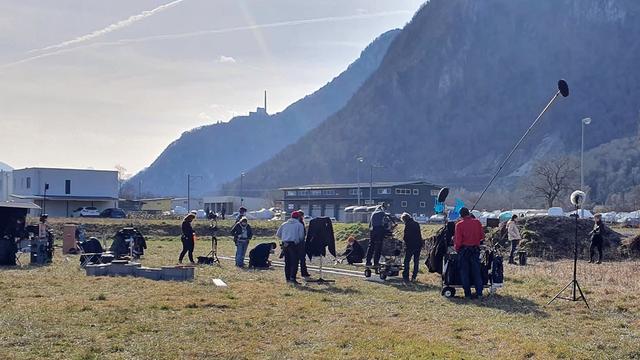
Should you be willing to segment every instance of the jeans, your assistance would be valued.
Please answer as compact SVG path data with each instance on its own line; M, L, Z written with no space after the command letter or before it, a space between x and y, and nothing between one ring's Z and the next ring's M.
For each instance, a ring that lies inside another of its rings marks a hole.
M512 264L514 263L514 256L518 245L520 241L521 240L511 240L511 250L509 258L509 263Z
M244 265L244 260L246 252L248 247L249 241L247 240L238 240L236 243L235 265L239 267L243 267Z
M465 297L471 297L471 285L473 284L476 290L476 294L478 297L482 296L483 284L481 273L480 256L480 251L479 247L463 247L458 253L459 267L461 280L464 291Z
M374 227L370 233L370 240L366 256L366 265L370 266L372 258L375 266L379 265L379 261L381 253L382 248L382 244L384 240L385 231L383 227Z
M409 278L410 262L413 257L413 269L412 278L414 279L417 277L419 269L419 260L421 251L420 247L416 249L410 249L412 250L407 249L404 259L403 279L408 280Z
M297 274L299 263L299 246L294 243L284 243L284 250L285 265L284 269L286 281L296 281Z
M193 239L189 239L183 236L181 239L183 248L179 256L179 261L181 264L184 257L184 255L188 253L188 257L191 263L193 263L194 240Z

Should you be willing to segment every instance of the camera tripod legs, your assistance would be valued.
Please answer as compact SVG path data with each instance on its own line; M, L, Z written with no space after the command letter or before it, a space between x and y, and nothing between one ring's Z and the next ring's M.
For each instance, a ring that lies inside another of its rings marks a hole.
M214 236L212 236L211 245L211 250L208 254L207 257L211 257L213 259L213 263L220 265L220 261L217 254L217 238Z
M546 304L549 305L555 300L558 299L562 299L572 301L576 301L583 300L588 309L590 309L589 305L583 293L577 280L572 280L557 294ZM573 285L572 293L572 297L570 298L560 296L564 291ZM576 288L580 295L577 297Z

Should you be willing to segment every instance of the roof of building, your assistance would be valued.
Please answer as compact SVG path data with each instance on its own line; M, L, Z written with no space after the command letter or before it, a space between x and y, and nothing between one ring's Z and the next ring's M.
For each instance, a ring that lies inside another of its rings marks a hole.
M59 195L52 195L46 194L46 200L50 200L55 201L55 200L76 201L109 201L118 200L118 197L98 196L81 196ZM18 195L12 194L11 197L19 199L41 200L45 197L42 195Z
M361 182L360 184L356 183L344 184L316 184L304 185L293 187L287 187L281 188L278 190L300 190L323 189L353 188L358 188L358 184L362 188L369 187L371 183L367 182ZM405 181L403 182L373 182L372 187L376 188L383 187L390 187L410 185L428 185L438 187L437 185L424 181Z
M41 208L37 205L31 202L25 202L5 201L1 201L0 203L0 207L9 208L33 209L39 209Z
M28 168L15 169L12 171L16 172L26 170L54 170L75 171L84 171L103 172L116 172L117 174L117 170L109 170L93 169L89 169L67 168L45 167L26 167Z

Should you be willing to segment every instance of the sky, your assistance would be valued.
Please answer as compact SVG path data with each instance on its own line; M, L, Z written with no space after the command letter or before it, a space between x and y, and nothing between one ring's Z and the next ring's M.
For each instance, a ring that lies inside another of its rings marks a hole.
M169 144L187 130L246 114L262 104L264 90L268 91L269 113L274 113L321 87L346 68L372 40L385 31L405 26L424 0L55 0L0 0L0 160L16 168L38 166L76 168L112 169L119 165L134 173L149 165Z

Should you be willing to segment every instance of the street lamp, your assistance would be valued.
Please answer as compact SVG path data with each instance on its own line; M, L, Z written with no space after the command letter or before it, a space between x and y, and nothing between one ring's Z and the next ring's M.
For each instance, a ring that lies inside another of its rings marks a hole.
M203 176L198 175L194 175L188 174L187 189L187 211L189 212L191 211L190 206L190 188L191 180L194 179L203 179Z
M243 172L241 172L240 186L241 208L243 205L243 200L244 202L243 195L243 178L245 177L245 173Z
M370 167L370 179L369 198L369 204L370 206L373 205L372 198L373 176L373 169L376 168L380 169L385 167L381 165L371 164Z
M359 156L355 159L358 161L357 168L357 205L360 206L361 189L360 188L360 164L364 162L364 158L361 156Z
M581 152L581 163L580 178L581 176L580 185L580 190L584 192L584 174L583 170L584 158L584 138L585 126L590 124L592 120L590 117L586 117L588 118L583 118L581 121L582 127L582 131Z
M46 195L47 191L49 188L49 184L45 182L44 187L43 202L42 215L46 214Z

